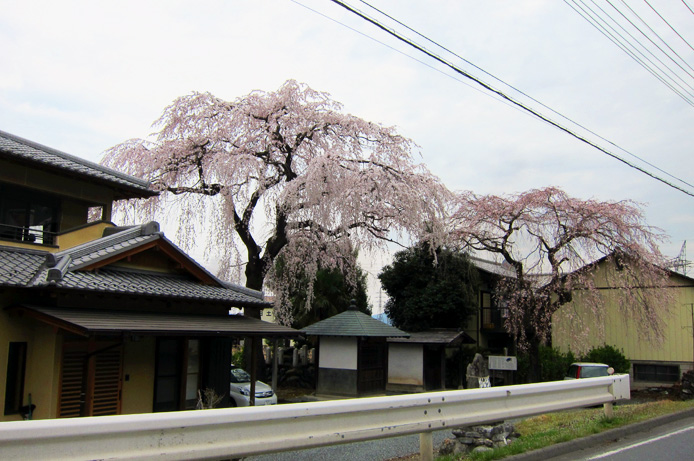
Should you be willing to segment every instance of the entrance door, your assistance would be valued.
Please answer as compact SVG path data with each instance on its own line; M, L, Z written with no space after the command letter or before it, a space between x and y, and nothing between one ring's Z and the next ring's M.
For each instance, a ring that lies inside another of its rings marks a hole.
M387 345L385 341L374 341L359 339L359 345L357 371L357 391L359 395L385 392L386 382L387 358Z
M424 358L423 362L424 370L424 380L425 390L438 390L444 388L443 377L443 370L442 366L443 358L443 351L439 348L431 346L424 346Z
M111 415L121 414L122 354L123 350L121 342L100 342L92 341L83 341L67 342L63 344L58 413L58 418L69 417Z

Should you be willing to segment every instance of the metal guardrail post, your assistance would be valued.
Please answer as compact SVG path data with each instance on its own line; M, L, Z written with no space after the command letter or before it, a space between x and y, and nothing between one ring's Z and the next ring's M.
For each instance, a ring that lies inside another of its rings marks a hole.
M419 433L420 439L420 461L433 461L433 437L431 432Z

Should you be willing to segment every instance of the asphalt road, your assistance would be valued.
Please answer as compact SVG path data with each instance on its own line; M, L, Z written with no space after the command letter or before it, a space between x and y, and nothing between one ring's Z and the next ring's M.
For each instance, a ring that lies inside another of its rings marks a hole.
M419 435L409 435L375 440L371 441L353 443L289 452L285 452L268 455L256 456L245 458L246 460L261 461L303 461L307 460L316 461L380 461L419 452ZM445 438L451 438L452 434L450 429L433 432L433 443L436 449Z
M694 459L694 416L630 435L620 439L604 443L597 446L580 450L547 460L552 461L595 460L614 461L653 460L668 459L674 461Z

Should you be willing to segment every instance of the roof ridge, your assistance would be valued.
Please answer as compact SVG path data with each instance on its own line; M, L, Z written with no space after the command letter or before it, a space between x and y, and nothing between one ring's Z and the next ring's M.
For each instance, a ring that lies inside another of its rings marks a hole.
M160 233L158 223L152 221L150 222L130 227L123 230L107 236L99 238L53 254L56 261L68 255L75 260L94 252L126 241L140 236L153 235Z

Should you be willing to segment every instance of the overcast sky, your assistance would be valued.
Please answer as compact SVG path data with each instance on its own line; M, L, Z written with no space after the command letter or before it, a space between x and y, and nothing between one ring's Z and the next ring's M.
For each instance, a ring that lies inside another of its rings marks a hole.
M673 258L687 239L694 255L694 198L640 173L483 91L480 87L394 39L328 0L206 1L0 1L0 48L3 56L0 68L0 129L96 162L106 149L124 140L149 135L152 123L175 97L195 91L207 91L230 101L255 89L274 90L290 77L332 95L350 114L396 128L420 146L421 159L450 189L502 194L553 185L577 197L605 200L633 199L644 204L649 224L662 228L671 238L662 251ZM635 155L694 185L694 108L648 73L561 0L496 0L406 1L374 0L370 3L469 61ZM649 0L689 44L694 43L694 15L681 0ZM627 2L692 66L694 53L641 1ZM627 159L693 192L690 188L599 139L599 143ZM521 96L457 58L453 62L517 98ZM358 0L348 1L366 12L376 14ZM568 123L533 102L529 102L558 121ZM378 263L366 269L377 273Z

